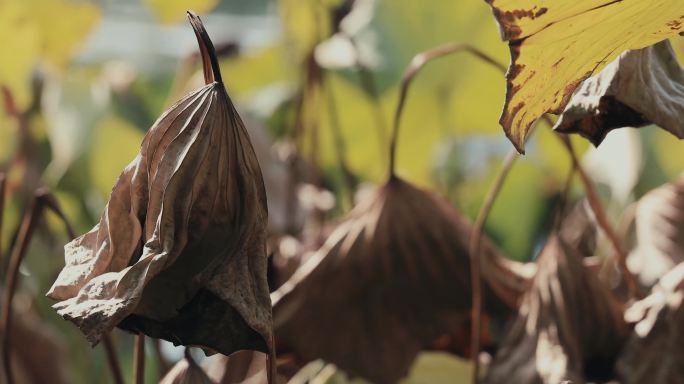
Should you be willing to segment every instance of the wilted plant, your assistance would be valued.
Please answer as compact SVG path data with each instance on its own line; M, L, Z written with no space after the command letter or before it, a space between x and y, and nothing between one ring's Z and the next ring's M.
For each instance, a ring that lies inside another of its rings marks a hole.
M144 379L144 335L223 354L199 366L187 352L161 383L270 383L291 378L294 383L327 381L340 369L380 384L396 382L406 375L421 349L436 348L473 358L473 381L526 383L601 380L677 382L682 375L682 330L681 179L647 194L636 206L637 247L631 256L642 264L632 268L651 295L635 302L641 295L627 266L623 238L617 235L568 137L558 134L572 162L556 219L563 227L536 233L550 237L535 263L509 262L483 235L488 214L518 153L510 152L485 199L473 226L439 194L413 185L394 172L401 113L413 78L427 61L456 52L467 52L504 72L505 66L468 44L446 44L416 55L403 76L390 146L388 179L361 199L336 227L323 213L309 221L295 204L306 201L293 192L299 181L290 163L268 157L271 143L249 134L222 83L216 52L198 16L188 14L200 47L205 85L173 104L151 127L136 158L123 170L97 226L65 247L66 265L49 291L59 314L76 324L93 344L103 340L112 362L114 353L107 334L116 327L138 334L135 357L136 384ZM561 132L579 132L598 145L610 129L654 123L681 137L682 70L665 38L682 32L684 5L676 0L639 1L488 0L512 53L506 100L500 123L520 152L539 117ZM360 29L370 28L375 1L347 0L332 4L291 2L318 19L297 61L305 68L299 91L287 96L295 115L290 140L311 150L312 191L327 188L330 174L316 163L322 141L320 100L326 98L338 178L346 185L335 192L351 200L360 179L347 161L343 130L328 79L339 62L329 60L331 51L344 46L343 66L358 69L363 88L371 98L382 154L387 151L380 97L358 42ZM17 232L6 282L1 322L3 358L8 384L12 384L11 361L25 360L26 350L14 344L24 336L12 332L12 299L24 255L42 208L54 203L50 194L40 192ZM589 217L580 209L568 214L564 208L575 174L579 175L594 215ZM613 255L583 259L596 251L597 225L611 242ZM17 113L5 84L0 83L9 114L29 133L29 115ZM624 279L608 282L595 272L610 266L614 256ZM268 267L274 293L268 298L266 236L279 248ZM274 329L284 354L282 376L275 377ZM171 98L191 74L193 60L185 60L186 77L176 76ZM484 376L479 374L479 360L486 352L495 355ZM268 225L267 191L279 198L271 206L278 212ZM0 173L0 228L2 224L3 180ZM300 365L321 358L307 367L319 373L307 375ZM116 383L123 382L117 363L112 363ZM495 330L512 318L513 322L503 335ZM555 124L545 113L563 113ZM38 93L30 110L39 110ZM28 190L42 183L36 176Z
M279 340L304 358L323 358L348 372L371 380L375 383L394 383L405 375L420 350L429 347L439 336L456 334L460 328L468 328L471 303L470 259L468 250L471 226L446 200L434 193L416 187L398 177L395 172L395 157L400 118L410 80L424 61L416 59L407 71L395 121L395 128L390 146L389 177L385 184L377 188L356 206L329 236L325 244L313 255L273 294L275 330ZM488 310L506 312L506 303L514 307L526 284L526 276L513 268L488 241L483 244L485 257L487 289L502 292L501 296L493 294L487 295ZM467 354L470 346L467 340L455 340L461 353Z
M549 239L537 261L538 268L532 286L523 299L518 316L507 333L487 373L486 383L518 382L523 383L559 383L565 381L580 383L587 379L606 380L612 374L601 370L611 366L610 360L616 357L627 330L621 315L621 308L608 289L602 285L592 270L583 265L582 256L561 238L554 236Z
M89 232L65 246L66 265L47 295L60 301L54 306L58 313L78 326L92 343L96 343L115 326L179 344L200 346L208 351L229 354L239 349L252 349L269 353L273 365L273 351L270 302L266 280L266 261L265 246L267 219L266 197L260 168L245 128L224 87L213 46L199 18L191 13L187 14L200 46L206 85L185 97L164 113L154 124L144 139L139 155L123 172L115 185L100 223Z

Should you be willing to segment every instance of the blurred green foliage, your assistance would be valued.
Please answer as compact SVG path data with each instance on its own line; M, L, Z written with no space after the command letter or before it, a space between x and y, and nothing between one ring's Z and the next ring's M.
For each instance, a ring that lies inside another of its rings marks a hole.
M226 55L221 60L226 85L242 113L264 122L275 139L292 136L298 119L297 100L302 97L300 149L322 172L326 186L341 197L342 179L334 128L339 127L349 170L363 182L381 183L388 173L387 140L397 102L401 74L416 53L450 41L470 43L507 64L508 48L500 39L486 2L387 0L377 2L372 18L355 39L374 53L378 61L369 66L378 91L377 108L354 67L322 71L323 89L305 91L306 65L313 48L332 34L331 9L341 3L334 0L304 0L260 1L248 6L238 1L195 0L189 1L126 0L118 4L70 0L7 0L0 3L0 45L7 54L0 55L0 78L5 108L0 109L0 170L9 172L9 197L0 238L5 256L32 190L43 185L52 189L81 234L97 222L118 174L136 155L145 132L163 110L199 82L198 65L187 65L192 43L172 54L153 46L141 51L121 49L146 37L98 33L107 26L130 27L128 19L164 37L178 27L194 45L191 29L183 24L186 6L204 15L216 45L235 42L240 52ZM503 74L464 53L430 63L412 85L402 120L398 148L398 174L412 182L439 191L470 218L474 217L505 156L512 148L497 125L505 89ZM528 154L518 162L499 197L486 227L489 234L512 258L529 261L547 230L571 163L556 137L542 126L528 146ZM23 271L21 288L34 296L36 311L62 336L71 352L68 357L74 383L102 382L107 375L102 348L91 349L76 328L57 317L43 296L63 263L61 247L67 240L61 222L50 217L31 247ZM642 172L635 197L683 170L682 143L657 129L639 130L646 171ZM458 372L469 378L467 363L439 354L424 354L405 383L444 383ZM231 28L229 15L270 24L275 32L252 42L251 35ZM117 332L120 355L130 378L132 338ZM150 358L147 373L150 383L156 379L155 359ZM573 138L576 148L586 152L590 146L581 138ZM98 49L111 51L111 56L88 55ZM41 99L38 110L28 110L34 97ZM42 91L34 88L35 78L42 78ZM139 65L141 58L157 64L150 66ZM579 185L573 185L571 192L580 194ZM332 382L346 382L336 376ZM676 41L680 53L684 45Z

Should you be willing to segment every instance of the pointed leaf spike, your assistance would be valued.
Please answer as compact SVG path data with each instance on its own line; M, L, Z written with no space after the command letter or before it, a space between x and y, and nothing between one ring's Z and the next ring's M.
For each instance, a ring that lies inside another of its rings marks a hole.
M214 82L222 83L222 78L220 73L220 69L213 44L200 18L193 11L187 10L187 16L196 36L200 50L204 74L205 82L207 84Z

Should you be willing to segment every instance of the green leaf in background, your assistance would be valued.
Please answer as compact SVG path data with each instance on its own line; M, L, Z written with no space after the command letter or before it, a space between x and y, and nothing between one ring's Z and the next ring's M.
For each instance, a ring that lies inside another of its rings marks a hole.
M86 1L75 2L64 0L10 0L0 2L0 44L6 54L0 55L0 85L6 86L12 94L21 111L28 105L30 96L30 73L41 58L54 69L63 67L76 51L100 18L100 10L94 5Z
M209 12L215 8L218 4L218 0L144 0L145 4L161 22L166 24L175 23L185 20L186 10L192 10L199 14L204 14Z
M274 45L247 52L237 57L221 61L221 66L227 85L229 92L237 99L248 98L256 91L275 84L293 82L296 78L295 67L287 59L287 48L282 44Z
M115 182L124 168L135 158L140 148L144 134L126 121L116 117L110 116L101 120L95 128L91 151L90 171L94 189L105 198L109 195Z

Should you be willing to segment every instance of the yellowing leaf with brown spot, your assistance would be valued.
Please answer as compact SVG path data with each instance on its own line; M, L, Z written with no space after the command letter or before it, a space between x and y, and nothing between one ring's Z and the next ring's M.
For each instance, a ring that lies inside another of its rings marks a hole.
M168 24L172 23L176 23L184 20L188 9L200 14L204 14L213 10L218 4L218 0L145 0L144 3L162 23Z
M491 6L501 29L502 37L509 42L512 60L507 76L507 93L504 109L500 121L507 135L519 151L524 152L523 144L530 127L539 117L548 112L560 113L574 91L583 80L600 70L624 51L630 49L640 49L656 43L684 31L684 1L678 0L544 0L486 0Z

